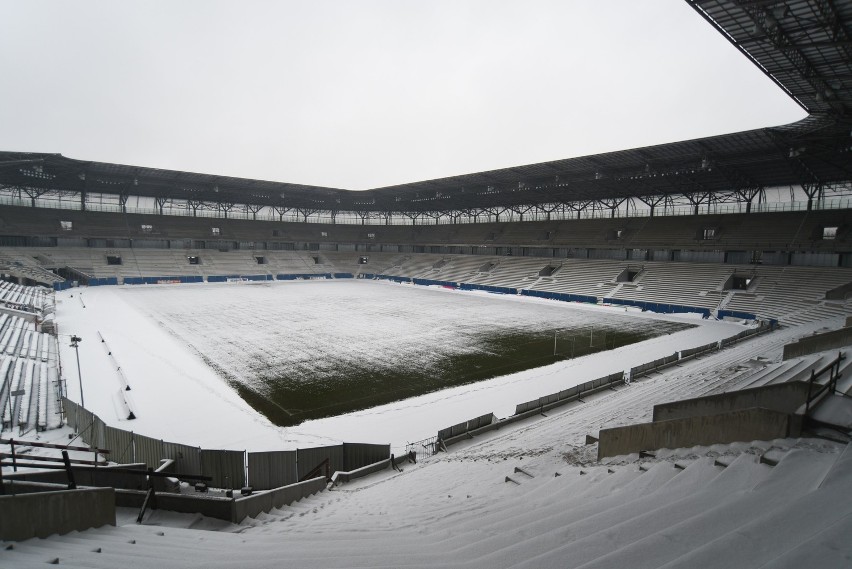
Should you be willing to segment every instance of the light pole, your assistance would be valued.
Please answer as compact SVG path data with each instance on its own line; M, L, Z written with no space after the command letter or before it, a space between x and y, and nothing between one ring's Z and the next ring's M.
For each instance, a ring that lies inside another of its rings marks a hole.
M81 407L85 408L83 396L83 390L81 373L78 346L83 339L75 335L72 335L70 347L73 347L75 350L77 362L79 384L80 388Z

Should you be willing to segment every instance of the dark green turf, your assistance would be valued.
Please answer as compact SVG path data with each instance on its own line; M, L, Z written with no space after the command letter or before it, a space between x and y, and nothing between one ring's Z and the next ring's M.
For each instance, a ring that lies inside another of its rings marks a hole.
M316 376L307 382L303 377L291 378L285 374L262 377L264 385L263 392L256 391L231 378L229 382L249 404L279 426L292 426L306 420L332 416L367 408L454 386L466 384L546 365L562 360L585 355L630 344L691 327L686 324L655 322L653 326L638 332L624 332L612 327L527 331L522 330L482 336L478 347L467 354L445 357L438 365L427 369L419 368L415 362L391 362L390 371L336 365L334 361L324 361ZM557 339L554 357L554 331Z

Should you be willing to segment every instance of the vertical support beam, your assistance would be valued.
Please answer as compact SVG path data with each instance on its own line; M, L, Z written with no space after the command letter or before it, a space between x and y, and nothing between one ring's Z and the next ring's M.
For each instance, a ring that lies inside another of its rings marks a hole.
M67 450L62 450L62 454L66 472L68 483L67 489L71 490L77 488L74 478L73 472L71 466L69 456Z
M10 438L11 455L13 467L13 472L17 472L16 456L14 440L13 438ZM12 429L12 420L10 415L10 432Z

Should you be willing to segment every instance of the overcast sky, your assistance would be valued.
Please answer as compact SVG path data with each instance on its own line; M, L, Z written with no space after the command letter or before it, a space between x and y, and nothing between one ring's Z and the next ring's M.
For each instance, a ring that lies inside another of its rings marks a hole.
M352 189L365 189L789 123L806 114L682 0L392 0L218 1L212 0L76 1L0 0L0 150L60 153L71 158Z

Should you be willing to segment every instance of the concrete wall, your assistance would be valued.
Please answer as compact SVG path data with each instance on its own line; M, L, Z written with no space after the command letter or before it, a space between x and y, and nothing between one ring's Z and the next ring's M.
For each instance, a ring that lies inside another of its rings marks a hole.
M187 494L157 493L155 497L155 502L152 509L159 509L184 513L196 513L222 520L231 521L233 508L233 499L220 497L209 496L202 494L193 495ZM147 492L138 490L116 490L115 502L117 506L137 508L141 508Z
M390 458L347 472L337 471L332 476L332 483L335 485L348 482L368 475L377 472L387 469L391 466L391 459Z
M793 343L784 346L783 355L783 360L786 360L814 353L831 349L840 348L852 345L852 328L844 328L837 330L803 338Z
M248 516L252 517L275 508L284 506L325 489L327 482L324 476L306 481L244 497L230 498L197 494L156 493L152 509L165 510L186 513L199 513L206 516L231 522L238 523ZM135 490L115 490L115 505L126 507L141 508L147 492Z
M714 415L662 421L601 430L599 436L598 458L634 453L644 450L653 450L661 448L678 448L702 445L723 444L740 441L767 440L797 436L801 429L801 420L795 416L767 409L753 408Z
M677 419L702 416L758 407L786 413L793 413L806 402L808 391L808 384L804 382L787 382L787 383L771 385L720 394L672 402L654 406L653 417L654 422Z
M111 488L85 488L87 489L67 490L0 496L0 540L23 540L35 537L44 538L54 534L63 534L76 530L80 530L107 525L115 525L115 491Z
M302 482L246 497L236 498L233 502L233 507L230 521L238 523L247 517L253 517L263 512L268 512L272 509L287 505L325 489L327 485L326 477L322 476Z

